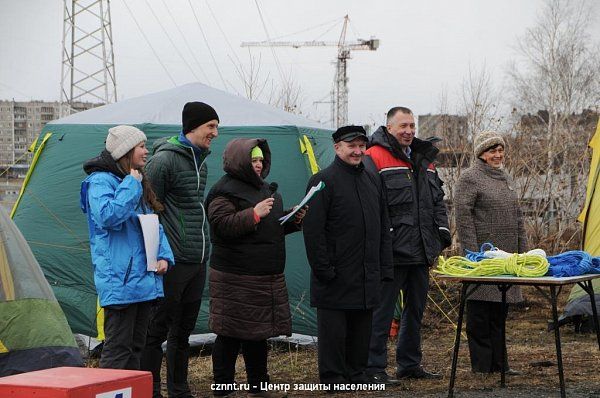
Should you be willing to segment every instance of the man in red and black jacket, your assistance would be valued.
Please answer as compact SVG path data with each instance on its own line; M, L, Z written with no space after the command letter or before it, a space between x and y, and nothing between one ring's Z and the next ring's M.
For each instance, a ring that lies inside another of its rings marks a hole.
M452 244L441 181L433 164L439 150L428 141L415 138L415 121L411 110L403 107L394 107L387 114L386 127L382 126L372 135L367 152L379 172L385 188L392 233L394 269L394 281L382 283L381 301L374 311L370 345L368 371L376 383L396 384L397 380L390 378L385 371L387 364L387 339L399 292L403 291L404 304L396 352L397 378L441 378L439 374L428 372L421 367L421 323L426 303L429 284L429 268L444 248Z

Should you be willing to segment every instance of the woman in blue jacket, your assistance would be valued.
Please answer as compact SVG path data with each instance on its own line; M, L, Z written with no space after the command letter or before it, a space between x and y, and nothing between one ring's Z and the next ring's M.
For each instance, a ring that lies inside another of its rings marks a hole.
M163 296L162 274L166 273L168 265L174 263L173 254L161 226L159 226L159 245L156 269L148 272L144 240L138 215L163 210L143 172L148 152L145 146L146 137L143 132L132 126L121 125L109 129L105 148L99 156L84 163L84 171L89 175L81 184L81 208L87 216L91 254L94 271L94 279L99 301L105 312L104 332L105 342L100 361L100 368L139 369L141 351L144 347L150 315L152 301Z

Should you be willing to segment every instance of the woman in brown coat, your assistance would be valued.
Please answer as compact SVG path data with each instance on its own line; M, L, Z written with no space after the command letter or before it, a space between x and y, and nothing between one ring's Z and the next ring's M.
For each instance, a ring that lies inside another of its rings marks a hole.
M500 249L510 253L524 253L527 245L522 214L512 180L503 168L505 143L501 135L492 131L486 131L479 134L474 141L474 159L470 168L462 173L455 188L456 222L459 242L462 250L479 251L482 244L489 242ZM501 371L503 365L508 374L516 375L518 372L509 369L506 352L506 346L502 344L502 332L506 319L508 306L503 307L501 294L497 286L482 285L469 296L467 304L467 331L472 371L485 373ZM522 301L521 290L517 287L512 287L507 292L507 304ZM502 362L502 352L504 352L504 366Z
M223 155L225 175L213 186L206 199L206 204L211 231L212 249L209 274L210 306L209 327L217 336L212 354L215 384L227 385L222 391L214 391L214 396L225 396L233 392L236 359L241 348L244 359L250 391L249 397L270 397L274 395L268 391L261 390L261 384L269 381L267 369L267 338L282 335L291 335L291 318L284 274L285 260L285 234L299 231L305 210L299 211L294 219L281 226L278 219L284 215L282 197L276 192L277 184L264 182L271 167L271 152L265 139L234 139L227 144Z

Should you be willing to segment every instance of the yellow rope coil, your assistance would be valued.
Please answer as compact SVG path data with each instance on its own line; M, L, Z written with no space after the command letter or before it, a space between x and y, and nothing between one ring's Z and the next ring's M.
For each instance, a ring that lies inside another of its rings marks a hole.
M470 261L464 257L458 256L454 256L446 259L440 255L438 267L434 272L447 275L456 276L488 276L511 275L522 277L538 277L543 276L547 273L549 266L547 259L543 257L535 255L525 255L513 254L512 256L502 259L487 259L477 262Z

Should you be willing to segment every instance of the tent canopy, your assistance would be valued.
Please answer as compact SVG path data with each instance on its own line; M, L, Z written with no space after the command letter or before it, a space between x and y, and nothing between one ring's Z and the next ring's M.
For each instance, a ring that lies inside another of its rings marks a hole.
M65 316L28 245L18 229L5 211L0 206L0 377L20 373L60 366L83 366L83 362L76 343L67 323Z
M202 101L213 105L220 117L219 137L213 141L207 162L209 173L207 189L223 175L221 154L227 142L236 137L262 137L267 139L273 154L271 172L267 180L277 182L286 207L291 207L304 196L307 180L319 167L329 165L334 155L331 143L331 132L306 119L198 84L190 84L174 89L93 109L47 124L40 136L48 138L38 145L37 163L31 166L29 178L14 213L14 219L30 245L67 317L73 332L96 336L97 308L86 221L78 205L80 183L86 177L81 167L84 161L98 154L103 148L108 128L116 124L132 124L144 131L149 138L149 148L157 138L179 134L181 127L180 120L182 107L188 101ZM309 270L301 233L295 233L286 238L287 257L286 273L295 333L316 335L316 320L314 311L309 306ZM204 290L203 302L195 333L207 333L208 289Z
M191 83L179 87L95 108L50 122L48 125L83 124L141 124L148 123L160 125L181 125L181 114L184 104L191 101L201 101L213 106L219 116L221 126L278 126L289 125L318 128L325 128L319 123L297 115L260 103L236 96L200 83Z

